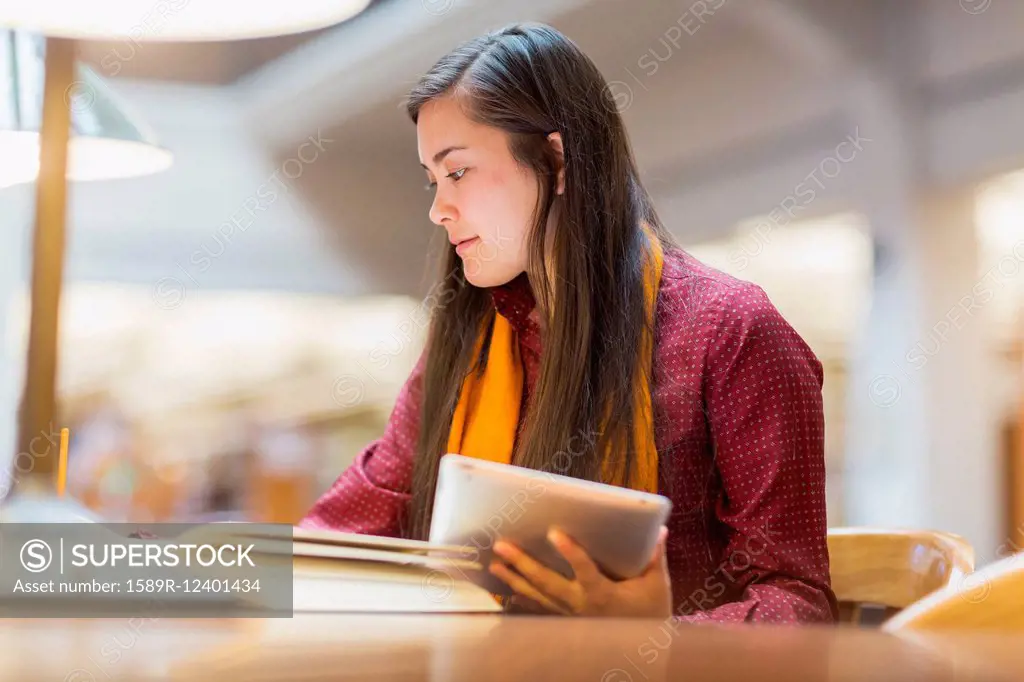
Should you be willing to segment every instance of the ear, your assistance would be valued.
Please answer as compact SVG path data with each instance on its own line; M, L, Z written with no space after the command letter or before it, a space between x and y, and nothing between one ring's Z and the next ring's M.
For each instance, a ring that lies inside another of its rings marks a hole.
M558 160L558 167L556 193L559 195L563 194L565 189L565 177L564 154L562 136L558 131L548 134L547 139L552 148L555 152Z

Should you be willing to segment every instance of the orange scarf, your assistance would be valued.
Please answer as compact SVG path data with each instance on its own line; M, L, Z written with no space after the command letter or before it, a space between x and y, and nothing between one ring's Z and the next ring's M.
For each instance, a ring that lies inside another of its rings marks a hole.
M524 383L524 374L515 332L507 319L496 313L492 324L490 345L483 374L471 371L464 380L453 418L447 445L447 452L503 463L511 463L518 423ZM652 367L654 343L650 333L644 332L641 348L640 363L637 369L633 434L637 458L633 488L649 492L658 492L658 454L655 446L652 403L646 368ZM649 230L645 229L650 247L650 261L645 270L645 309L652 329L663 263L662 248L656 236ZM614 465L617 459L606 454L602 466L604 482L622 486L626 473ZM477 342L477 357L488 330L484 328Z

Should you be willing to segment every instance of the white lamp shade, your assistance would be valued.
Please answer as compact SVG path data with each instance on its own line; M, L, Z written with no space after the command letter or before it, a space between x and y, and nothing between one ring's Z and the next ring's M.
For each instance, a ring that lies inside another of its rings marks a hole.
M197 41L254 38L302 32L331 26L354 16L366 8L371 0L280 0L269 2L249 0L161 0L155 3L136 0L13 0L0 9L0 25L61 37L87 39L121 39L137 41Z
M75 81L65 96L71 111L71 135L68 151L68 179L77 181L119 178L150 174L164 169L172 163L172 154L158 145L154 137L117 99L100 77L87 67L76 63ZM0 30L0 188L34 180L38 172L44 74L45 42L40 36Z

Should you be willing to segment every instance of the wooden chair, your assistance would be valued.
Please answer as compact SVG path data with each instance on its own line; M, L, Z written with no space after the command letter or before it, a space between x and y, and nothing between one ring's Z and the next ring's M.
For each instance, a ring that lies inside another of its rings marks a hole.
M840 622L854 624L877 624L930 594L951 584L959 584L965 575L972 573L974 566L974 549L961 537L945 532L852 527L829 529L828 536L832 586L840 606Z
M884 623L882 628L889 632L951 630L994 631L1010 633L1024 633L1024 551L992 563L909 606Z

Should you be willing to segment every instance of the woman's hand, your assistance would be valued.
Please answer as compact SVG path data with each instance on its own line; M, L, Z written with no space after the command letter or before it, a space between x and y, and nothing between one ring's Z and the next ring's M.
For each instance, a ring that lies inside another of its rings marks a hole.
M667 530L663 525L654 553L644 571L635 578L619 581L606 577L582 548L564 533L553 527L548 534L548 540L572 566L575 578L571 580L542 565L511 543L498 540L494 546L494 553L504 561L494 560L489 571L516 591L514 603L528 611L553 612L568 615L598 616L667 617L672 614L672 596L665 549Z

